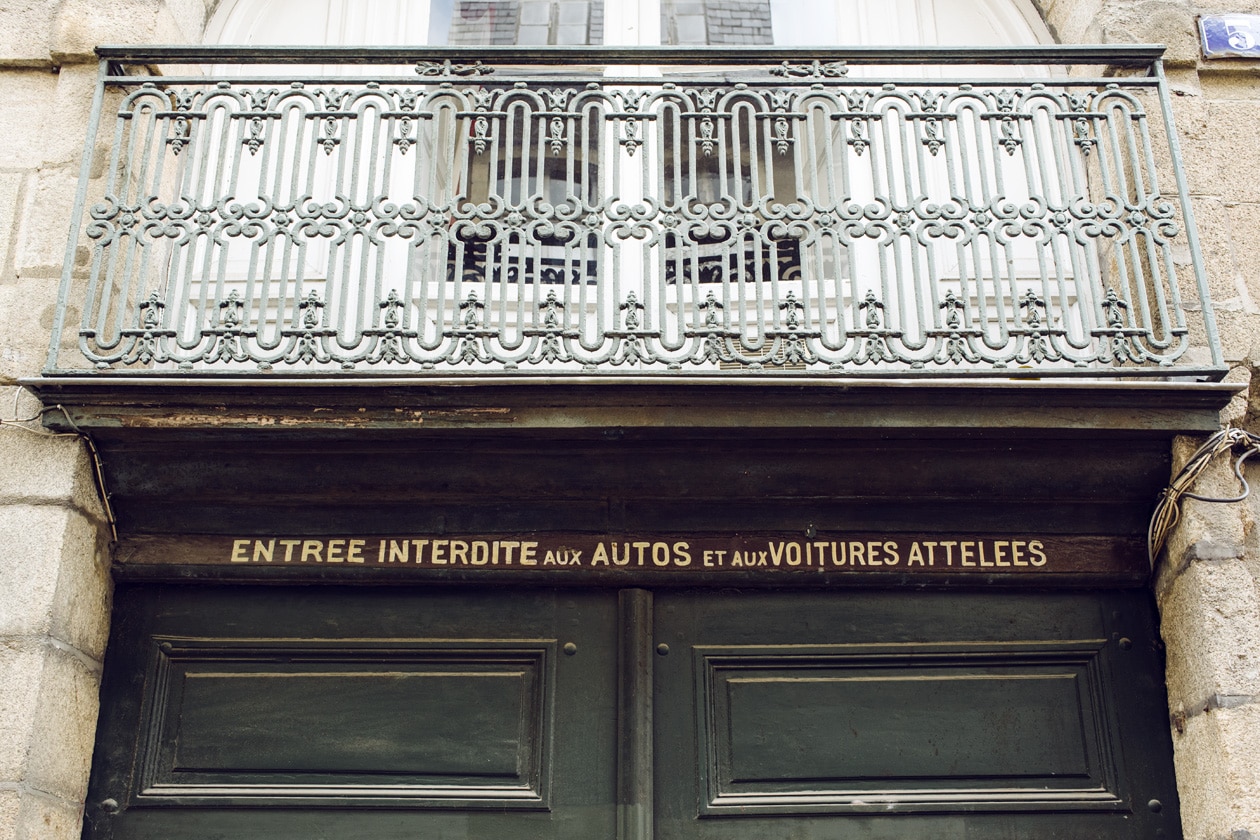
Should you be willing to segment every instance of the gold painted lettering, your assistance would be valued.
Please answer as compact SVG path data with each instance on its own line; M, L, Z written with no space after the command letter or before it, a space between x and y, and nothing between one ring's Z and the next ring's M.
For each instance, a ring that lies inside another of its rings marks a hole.
M960 565L970 567L976 566L976 562L968 560L974 555L974 550L975 543L970 541L959 542Z
M866 544L867 558L867 564L871 566L881 566L885 564L880 557L880 543L875 541L871 541Z
M1011 541L1012 562L1014 566L1029 566L1028 562L1022 559L1023 553L1023 548L1026 544L1026 541Z
M939 556L941 567L996 570L1049 567L1050 553L1044 540L1003 538L937 540L891 537L830 540L794 538L763 540L758 548L735 536L730 550L703 547L723 543L721 539L703 540L698 547L693 540L662 538L633 541L580 538L581 549L560 543L559 535L541 542L481 538L447 539L284 538L274 537L227 538L218 562L245 563L364 564L374 552L377 564L413 563L419 566L480 566L499 565L581 567L588 552L590 566L636 567L646 570L701 566L705 568L848 569L887 567L934 567Z
M785 562L790 566L799 566L802 561L802 555L800 543L792 542L787 544L785 551Z
M513 555L516 548L520 547L521 543L517 541L502 541L502 545L505 550L505 565L511 565L513 561Z
M1048 558L1043 549L1044 547L1042 542L1037 540L1033 540L1028 542L1029 550L1031 555L1030 562L1033 567L1040 567L1046 565Z
M995 565L986 559L984 547L984 541L979 541L977 544L979 563L981 567L992 567Z
M692 560L689 543L684 541L673 543L674 559L674 565L683 567L689 566Z
M993 544L993 561L996 566L1003 567L1009 567L1011 564L1009 560L1005 561L1002 559L1005 555L1005 547L1009 547L1009 542L1005 541L995 541Z
M817 551L816 561L818 566L825 566L825 555L828 545L834 545L827 542L820 541L812 544Z
M865 550L865 546L862 542L850 541L849 546L850 561L852 566L862 565L866 566Z
M907 560L907 567L915 565L924 566L925 560L920 545L917 541L911 543L909 554Z
M900 561L900 557L899 548L895 541L887 541L882 545L886 556L884 561L886 565L897 565Z
M646 555L646 549L650 548L651 544L650 542L634 542L632 545L638 550L637 555L637 565L641 567L645 565Z
M253 562L262 562L264 561L269 563L273 561L274 552L276 540L272 539L265 543L261 540L254 540Z
M780 564L784 557L785 544L781 542L777 543L768 543L769 556L772 564L777 568Z
M660 567L666 567L670 565L671 559L670 547L668 543L660 542L656 542L652 544L652 561L655 566Z

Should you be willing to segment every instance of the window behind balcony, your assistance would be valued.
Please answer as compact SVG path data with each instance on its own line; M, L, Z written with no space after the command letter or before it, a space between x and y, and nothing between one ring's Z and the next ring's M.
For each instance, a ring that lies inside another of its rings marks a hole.
M950 44L979 46L1016 45L1051 41L1048 33L1030 3L1019 0L619 0L606 6L605 0L224 0L207 28L208 41L227 44L498 45L594 45L623 43L681 45L919 45Z

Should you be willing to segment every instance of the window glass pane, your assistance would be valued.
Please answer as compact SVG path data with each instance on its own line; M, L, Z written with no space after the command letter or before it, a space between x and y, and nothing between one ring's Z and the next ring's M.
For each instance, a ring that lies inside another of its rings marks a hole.
M520 0L456 0L449 31L449 44L457 45L514 44L519 24Z
M666 44L684 46L699 45L768 45L775 42L771 19L771 0L662 0L661 11L662 39Z
M602 43L603 25L603 0L454 0L454 7L448 13L450 23L447 43L460 46L483 45L557 45L578 46Z
M206 43L269 45L406 45L446 42L446 26L450 21L452 0L238 0L234 2L223 1L208 24L206 32Z
M1032 44L1052 40L1030 3L1019 0L843 0L769 0L772 14L773 43L782 46L879 45L896 46L943 45L972 46Z
M832 43L835 37L835 21L837 0L772 0L773 43L782 46L808 46Z

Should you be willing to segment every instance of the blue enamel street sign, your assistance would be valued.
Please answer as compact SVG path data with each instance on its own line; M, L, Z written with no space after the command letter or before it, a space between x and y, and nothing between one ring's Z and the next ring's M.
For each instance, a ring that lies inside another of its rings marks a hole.
M1248 14L1201 15L1199 22L1203 53L1206 58L1231 57L1260 58L1260 15Z

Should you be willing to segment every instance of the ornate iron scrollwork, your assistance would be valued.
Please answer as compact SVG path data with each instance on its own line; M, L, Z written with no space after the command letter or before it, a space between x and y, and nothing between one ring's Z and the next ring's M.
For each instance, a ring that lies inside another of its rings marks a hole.
M410 370L790 369L999 371L1018 365L1051 372L1164 366L1182 361L1192 332L1178 284L1184 223L1177 205L1155 187L1155 155L1122 151L1155 148L1161 128L1148 115L1150 82L1051 75L1020 83L849 76L846 61L785 58L719 76L597 77L578 67L487 66L470 58L419 61L412 81L210 76L203 80L113 79L124 91L111 130L123 143L89 186L102 192L86 209L85 240L93 253L71 269L88 275L78 344L89 365L187 369L281 366Z

